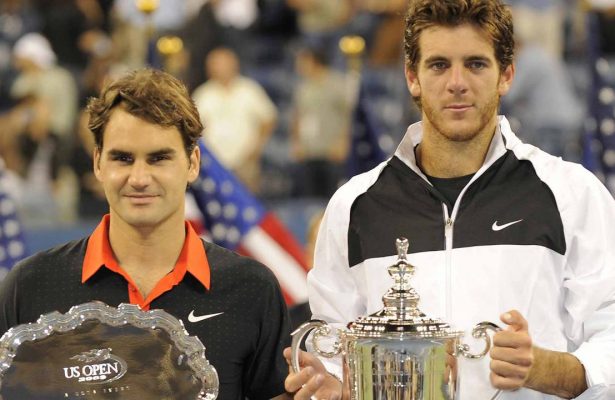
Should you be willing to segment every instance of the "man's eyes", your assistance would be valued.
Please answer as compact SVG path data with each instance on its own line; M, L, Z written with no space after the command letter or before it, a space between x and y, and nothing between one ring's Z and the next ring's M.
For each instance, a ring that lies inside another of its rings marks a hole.
M148 158L148 162L151 163L156 163L168 160L172 159L171 158L170 156L166 154L161 154L163 155L155 155Z
M480 60L473 60L469 61L465 64L466 68L473 70L480 70L484 69L488 66L487 62ZM436 71L442 71L449 68L449 63L443 61L434 62L428 65L430 69Z
M133 160L132 156L124 154L120 154L116 155L113 155L111 158L112 161L115 161L123 163L131 163Z
M468 63L468 67L471 69L475 70L479 70L483 69L487 67L487 64L483 61L471 61Z
M111 156L111 160L117 162L125 164L131 164L134 162L134 158L130 155L119 154ZM171 156L167 154L163 154L159 155L153 155L148 157L147 162L150 164L154 164L166 161L171 159Z
M446 69L448 66L448 64L444 62L435 62L429 65L432 70L438 71Z

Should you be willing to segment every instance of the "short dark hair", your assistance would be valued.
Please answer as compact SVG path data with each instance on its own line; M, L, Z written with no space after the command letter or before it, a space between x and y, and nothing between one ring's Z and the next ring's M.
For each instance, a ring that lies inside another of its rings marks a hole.
M99 97L90 98L87 107L89 115L89 122L88 127L94 135L96 147L102 150L104 132L114 108L121 106L123 110L150 123L166 127L176 127L181 134L188 157L200 139L203 128L198 111L185 85L176 78L166 72L147 68L134 71L106 85L103 89Z
M404 43L406 62L411 71L416 71L420 58L419 38L422 31L433 26L446 26L453 27L468 23L484 31L492 41L496 59L502 72L513 63L515 42L514 43L512 15L508 7L499 0L410 0L410 4L406 15Z

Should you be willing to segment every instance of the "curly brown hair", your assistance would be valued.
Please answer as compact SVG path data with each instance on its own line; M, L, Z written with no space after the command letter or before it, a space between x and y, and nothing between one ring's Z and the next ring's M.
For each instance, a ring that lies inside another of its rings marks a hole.
M104 132L114 108L121 106L123 110L150 123L165 127L176 127L181 135L187 155L189 156L200 138L203 128L197 109L184 84L176 78L166 72L147 68L134 71L116 80L105 85L99 97L90 98L87 107L89 118L88 127L94 135L96 146L99 150L103 148Z
M513 62L515 44L513 34L513 24L511 12L508 7L499 0L411 0L405 19L405 27L404 46L407 66L416 73L420 57L419 37L422 31L433 26L443 26L454 27L463 24L471 24L482 30L491 38L498 63L502 72Z

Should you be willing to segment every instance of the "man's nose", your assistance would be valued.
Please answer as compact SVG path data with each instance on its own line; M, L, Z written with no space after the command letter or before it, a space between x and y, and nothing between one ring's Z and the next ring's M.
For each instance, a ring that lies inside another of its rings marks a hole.
M468 88L467 81L467 70L461 65L453 65L449 70L449 75L447 85L447 89L450 93L457 94L461 94L466 92Z
M141 188L145 187L150 184L151 180L151 168L146 162L142 161L136 161L132 166L130 171L129 180L130 185L136 188Z

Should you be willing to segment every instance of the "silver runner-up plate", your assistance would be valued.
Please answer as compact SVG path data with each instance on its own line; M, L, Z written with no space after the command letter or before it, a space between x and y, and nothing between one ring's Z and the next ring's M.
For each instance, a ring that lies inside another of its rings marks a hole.
M41 316L36 323L23 324L12 328L0 338L0 400L109 400L113 399L132 400L213 400L218 396L219 385L217 372L205 357L205 348L197 337L188 335L181 321L162 310L142 311L137 305L121 304L116 308L97 301L74 306L65 314L54 312Z

